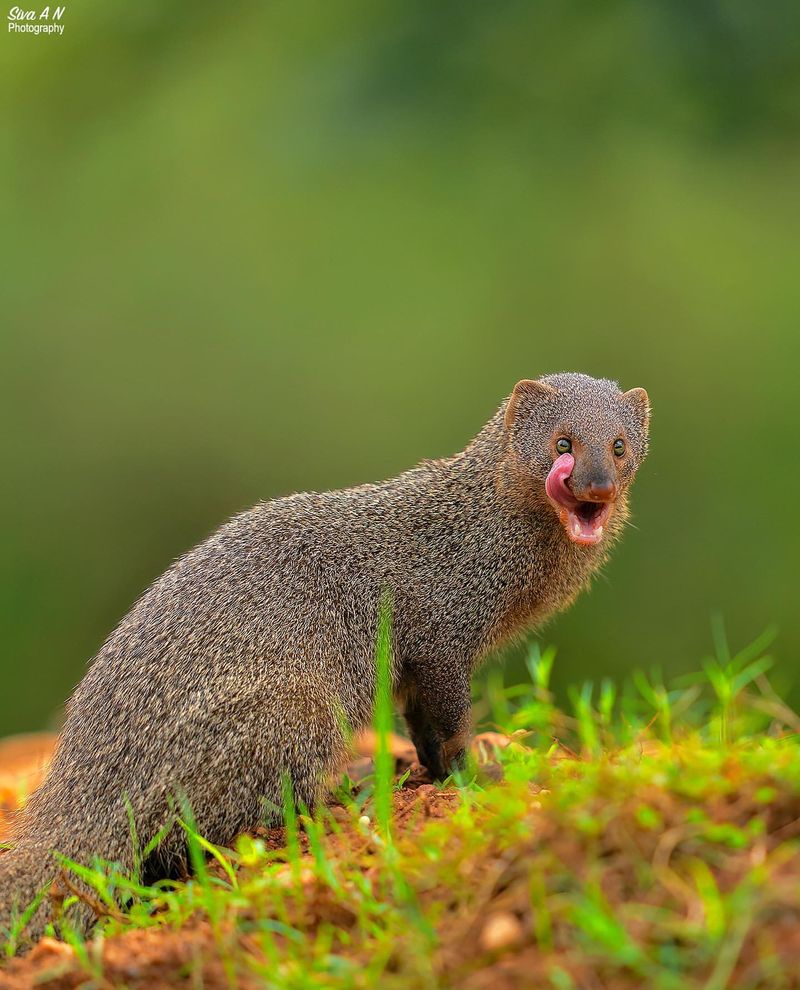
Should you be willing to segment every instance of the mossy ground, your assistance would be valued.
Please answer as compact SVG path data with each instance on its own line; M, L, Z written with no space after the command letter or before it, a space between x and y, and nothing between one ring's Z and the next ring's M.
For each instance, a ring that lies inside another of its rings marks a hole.
M440 786L427 782L423 770L408 767L409 752L391 752L383 728L366 748L378 756L357 761L330 804L312 816L289 813L286 827L240 838L235 850L215 850L187 831L195 856L195 875L182 883L143 889L131 879L97 870L83 876L94 883L93 905L102 917L93 939L46 940L28 956L9 960L0 972L0 987L98 987L439 988L663 988L667 990L800 987L800 723L768 686L763 641L732 658L723 650L696 676L668 689L656 679L637 676L621 694L608 684L574 691L569 715L554 706L547 687L552 654L532 654L530 684L504 690L495 673L481 691L487 720L498 733L480 738L469 772Z

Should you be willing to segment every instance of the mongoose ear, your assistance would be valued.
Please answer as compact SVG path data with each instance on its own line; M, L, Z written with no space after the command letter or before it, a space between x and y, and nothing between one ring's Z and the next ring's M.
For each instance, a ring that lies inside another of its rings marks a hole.
M536 380L521 380L516 385L507 403L504 419L506 429L511 429L520 412L532 407L537 403L542 400L554 397L557 393L555 389L543 382Z
M635 411L641 422L645 430L648 428L650 415L650 406L648 394L644 388L639 387L628 390L623 394L623 398L630 407Z

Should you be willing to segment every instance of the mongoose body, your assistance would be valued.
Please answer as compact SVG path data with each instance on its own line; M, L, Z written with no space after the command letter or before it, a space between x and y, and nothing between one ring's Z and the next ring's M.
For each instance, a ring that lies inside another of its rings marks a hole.
M281 780L288 773L297 799L313 806L345 755L347 728L358 731L371 719L375 684L374 649L380 602L388 592L392 602L392 680L421 761L439 778L461 759L470 732L470 675L485 654L570 604L601 564L627 517L627 489L646 452L649 409L643 389L623 393L611 382L568 373L520 383L477 437L459 455L423 463L389 482L322 494L299 494L258 505L234 519L181 559L153 584L106 641L67 706L66 720L49 774L16 821L13 850L0 855L0 925L8 926L15 903L23 907L57 873L51 850L86 863L96 856L134 866L128 806L143 845L169 821L173 796L186 796L200 832L214 843L229 844L238 833L259 826L281 802ZM170 874L185 861L185 836L176 825L144 866L149 878ZM43 909L31 923L32 936L42 930Z

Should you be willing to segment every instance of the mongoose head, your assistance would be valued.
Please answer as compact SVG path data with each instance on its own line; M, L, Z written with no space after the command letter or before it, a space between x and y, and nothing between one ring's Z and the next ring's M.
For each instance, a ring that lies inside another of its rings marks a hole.
M518 478L535 500L549 503L571 542L582 545L599 545L607 532L625 520L627 491L647 451L650 406L647 393L641 387L622 392L615 382L576 373L560 373L518 382L506 405L504 422Z

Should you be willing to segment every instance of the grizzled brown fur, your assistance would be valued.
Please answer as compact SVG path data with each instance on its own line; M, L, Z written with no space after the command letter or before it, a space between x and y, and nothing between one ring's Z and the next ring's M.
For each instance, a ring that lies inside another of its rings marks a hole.
M142 845L170 820L170 802L177 793L187 797L201 833L214 843L229 844L239 832L257 827L281 801L281 774L289 773L298 799L312 806L345 754L344 726L360 729L371 719L374 687L374 643L381 596L387 588L393 600L393 676L395 691L422 761L438 777L462 757L470 732L470 675L481 658L504 641L534 627L575 598L605 558L627 515L626 490L646 452L648 409L643 389L622 394L614 382L565 373L519 386L462 454L422 464L389 481L328 493L299 494L256 505L176 562L142 597L104 644L67 706L66 721L50 772L17 821L13 851L0 855L0 925L8 926L14 902L24 905L55 875L51 849L85 863L96 855L130 869L135 861L125 800L129 800ZM576 459L573 483L576 491L595 475L613 471L620 492L607 534L599 546L577 546L568 539L544 493L544 480L555 458L555 437L572 436ZM150 878L173 872L186 861L182 831L175 826L144 868ZM629 447L624 461L614 460L609 446L621 435ZM46 911L40 909L30 929L39 934Z

